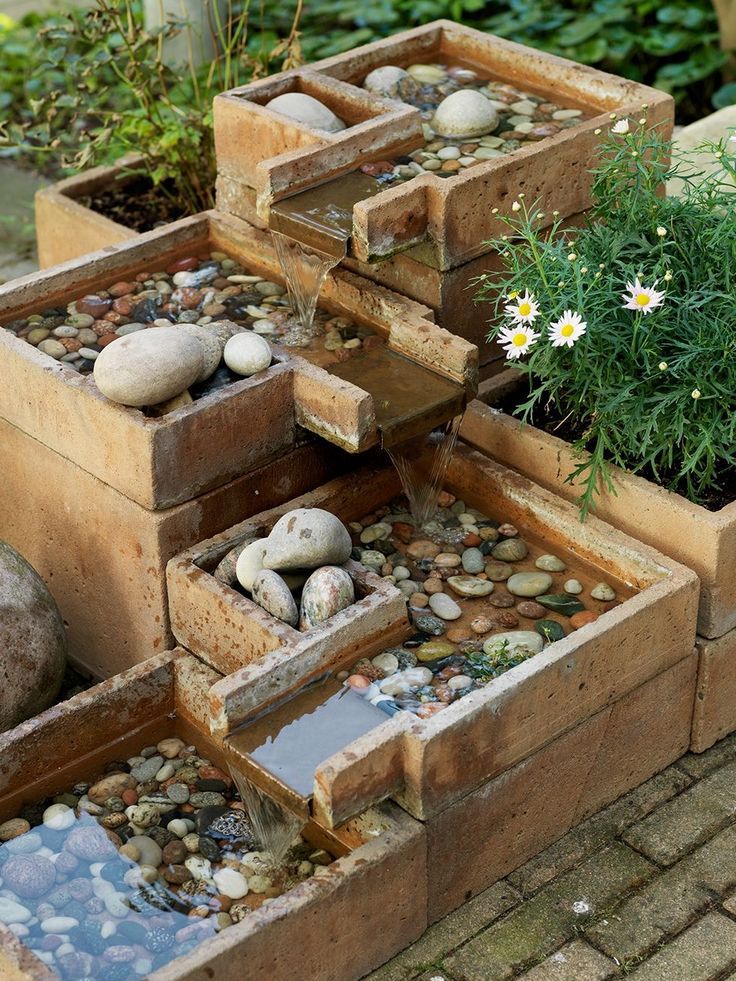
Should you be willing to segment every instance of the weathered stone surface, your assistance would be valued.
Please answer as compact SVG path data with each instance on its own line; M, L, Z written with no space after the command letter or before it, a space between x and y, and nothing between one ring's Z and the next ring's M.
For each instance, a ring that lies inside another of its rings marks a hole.
M618 966L602 954L581 940L574 940L545 959L542 963L520 976L527 981L584 981L605 981L618 973Z
M736 760L736 733L721 740L705 752L699 753L688 753L677 761L677 767L685 772L694 779L701 779L730 762Z
M52 702L59 690L66 660L67 642L63 622L53 597L40 577L22 555L6 543L0 541L0 731L44 710Z
M699 664L697 692L694 710L691 749L700 753L736 729L736 628L715 640L698 637L696 646L699 656Z
M736 806L736 762L722 768L662 807L655 813L629 829L624 837L630 845L661 865L671 865L683 855L705 841L717 831L731 823Z
M677 934L712 904L714 894L724 894L736 885L736 826L732 826L677 864L613 910L603 920L587 929L586 934L595 945L620 962L641 958L663 941Z
M507 978L571 938L578 928L597 911L604 908L622 892L640 885L653 875L657 869L641 856L621 843L615 843L540 892L536 897L515 910L500 922L488 928L445 962L452 976L462 981L484 981Z
M736 923L719 913L710 913L691 927L670 944L653 956L629 976L636 981L671 981L676 978L691 981L711 981L736 965Z
M454 949L472 937L480 930L517 905L521 897L507 882L500 882L475 897L442 920L430 927L421 938L383 967L367 977L366 981L405 981L416 976L416 971L426 964L435 963Z
M589 818L508 876L508 881L526 897L531 896L551 880L567 871L611 841L616 836L689 786L690 779L673 766L656 775L645 783L626 794L603 810Z

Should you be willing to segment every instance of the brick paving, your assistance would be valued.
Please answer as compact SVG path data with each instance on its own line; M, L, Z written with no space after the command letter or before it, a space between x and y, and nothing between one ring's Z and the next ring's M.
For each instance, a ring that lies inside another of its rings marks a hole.
M532 860L428 929L423 937L369 977L368 981L491 981L518 977L528 981L598 981L624 977L642 981L736 981L736 733L700 756L691 753L582 824Z

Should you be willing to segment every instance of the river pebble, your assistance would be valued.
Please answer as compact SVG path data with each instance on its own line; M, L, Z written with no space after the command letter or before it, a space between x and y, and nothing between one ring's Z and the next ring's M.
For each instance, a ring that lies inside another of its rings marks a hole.
M154 266L160 259L152 260L150 270L60 306L42 308L24 319L2 324L20 342L30 344L68 371L94 375L98 389L111 399L154 416L164 415L268 367L272 361L271 343L294 349L322 363L338 363L359 355L365 346L385 343L371 329L318 307L311 329L301 324L282 285L246 272L239 262L217 251L206 257L189 256L172 263L165 272ZM337 338L334 353L325 358L328 337ZM189 265L187 270L176 270L181 261Z
M485 78L476 71L448 63L418 63L405 69L390 64L374 70L365 77L363 85L369 92L402 101L419 109L423 120L424 144L399 158L368 162L361 167L363 173L370 175L382 186L413 179L418 173L430 172L445 180L485 160L502 157L529 143L540 141L578 124L586 117L580 109L565 108L504 82Z
M429 605L433 612L444 620L451 621L458 619L462 613L460 606L446 593L436 593L429 597Z
M0 843L0 921L39 954L61 978L99 977L132 980L192 949L198 942L244 918L268 900L282 894L315 872L314 846L297 837L282 863L276 863L258 844L230 777L173 735L128 757L131 773L90 774L91 780L23 811L33 818L17 817L1 824L5 838ZM177 786L187 791L183 807L165 829L157 824L140 828L166 810L177 814ZM250 892L254 899L233 918L227 913L232 901L246 898ZM117 833L110 837L100 825L115 817ZM84 792L93 793L103 803L93 804ZM98 810L94 817L82 805L83 801ZM136 794L137 802L127 803L122 795ZM333 859L324 851L321 861L328 865ZM201 823L203 835L190 833ZM399 665L395 656L389 666Z

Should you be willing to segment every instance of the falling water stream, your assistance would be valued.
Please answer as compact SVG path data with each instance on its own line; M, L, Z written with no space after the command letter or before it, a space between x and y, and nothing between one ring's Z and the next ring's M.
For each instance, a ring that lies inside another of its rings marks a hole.
M296 239L274 231L273 235L277 253L286 282L290 298L296 310L298 322L293 333L300 333L302 338L287 338L287 343L297 344L300 339L307 343L313 336L314 319L320 291L328 273L339 263L340 259L314 249L306 247Z
M256 837L261 847L270 857L275 865L281 864L288 852L291 845L306 823L303 818L284 806L257 786L241 771L231 764L230 769L241 796Z
M424 527L433 517L457 440L462 417L461 413L432 430L426 437L387 447L387 452L399 475L404 492L408 500L412 516L418 528Z

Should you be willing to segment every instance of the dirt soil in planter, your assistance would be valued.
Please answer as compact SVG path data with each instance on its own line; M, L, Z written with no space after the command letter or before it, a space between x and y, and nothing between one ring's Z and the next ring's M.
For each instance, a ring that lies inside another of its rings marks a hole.
M188 212L166 193L172 189L165 186L153 187L148 176L142 175L120 183L119 185L90 196L81 197L77 200L82 205L138 232L145 232L159 226L187 216Z
M556 405L538 406L530 423L537 428L569 443L573 443L584 435L584 425L576 419L562 414ZM712 512L717 512L736 499L736 468L724 468L720 474L719 484L711 488L707 497L697 503ZM648 466L636 471L628 471L648 480L657 485L684 495L681 491L674 489L676 474L663 472L658 478ZM517 418L516 411L522 400L522 393L516 392L495 403L495 407Z

